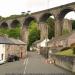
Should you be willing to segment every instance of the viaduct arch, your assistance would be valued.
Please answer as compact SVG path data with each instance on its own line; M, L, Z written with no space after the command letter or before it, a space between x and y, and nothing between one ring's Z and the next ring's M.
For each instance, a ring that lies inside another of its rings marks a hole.
M0 26L0 28L8 28L8 24L6 22L2 22Z
M67 4L52 8L44 10L29 14L30 15L26 16L17 17L13 19L12 18L10 19L0 21L0 27L2 23L2 22L6 22L9 28L11 27L11 22L12 24L13 20L17 19L21 25L21 36L23 41L26 42L27 42L28 37L26 36L29 36L25 34L28 34L28 27L29 23L33 20L36 20L38 24L37 28L38 27L40 29L41 33L41 39L43 39L43 37L48 37L44 35L46 34L43 34L43 30L46 30L47 27L42 27L45 26L46 23L44 21L48 19L48 17L52 15L53 17L54 15L55 29L55 37L61 36L62 34L62 30L64 29L62 29L64 18L64 16L68 13L72 11L75 11L75 2L73 2L68 4ZM14 27L13 25L12 27ZM43 28L45 29L42 29Z

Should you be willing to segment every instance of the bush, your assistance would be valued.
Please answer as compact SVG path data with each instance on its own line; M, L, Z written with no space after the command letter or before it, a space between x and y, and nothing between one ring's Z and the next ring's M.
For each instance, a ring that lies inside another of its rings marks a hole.
M18 38L20 37L20 29L18 28L14 28L16 29L10 29L8 33L8 35L9 37Z
M6 33L9 37L18 38L20 37L20 25L16 25L18 26L15 28L10 29L6 28L0 28L0 35L5 35Z

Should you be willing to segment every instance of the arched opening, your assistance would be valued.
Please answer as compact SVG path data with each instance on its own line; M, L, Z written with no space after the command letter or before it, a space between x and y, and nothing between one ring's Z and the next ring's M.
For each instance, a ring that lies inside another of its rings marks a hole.
M13 22L12 20L11 27L12 28L20 27L20 22L18 20L14 20Z
M46 22L49 17L52 16L50 13L47 13L43 14L40 18L40 22Z
M40 34L37 24L38 26L38 24L35 18L31 16L29 17L27 17L24 22L22 31L23 35L22 37L25 39L23 39L26 43L27 41L28 46L27 44L27 50L29 51L32 46L32 44L36 41L40 39L40 35L38 34Z
M73 29L74 25L73 27L72 20L74 15L72 16L73 11L74 13L74 9L70 8L65 8L67 9L63 9L58 16L58 18L62 23L61 22L62 30L62 34L64 35L70 33Z
M66 14L72 11L74 11L74 10L70 8L65 8L67 9L63 9L58 16L58 17L60 20L65 19L63 18L67 15Z
M41 30L42 38L46 39L44 38L52 39L50 38L54 37L55 33L55 29L54 16L52 14L48 13L44 13L40 18L40 22L44 24L41 25Z
M5 22L3 22L0 26L0 35L3 35L8 34L8 29L9 31L8 27L8 24Z
M11 24L10 23L11 29L9 29L8 36L11 37L20 39L21 33L21 27L20 29L21 25L20 22L17 20L13 20Z
M73 11L70 12L64 17L69 19L69 24L70 22L71 26L72 31L75 31L75 12Z
M5 22L3 22L0 27L1 28L8 28L8 24Z
M31 17L27 17L24 22L23 26L28 27L31 22L32 21L36 21L36 19L35 18L30 16Z

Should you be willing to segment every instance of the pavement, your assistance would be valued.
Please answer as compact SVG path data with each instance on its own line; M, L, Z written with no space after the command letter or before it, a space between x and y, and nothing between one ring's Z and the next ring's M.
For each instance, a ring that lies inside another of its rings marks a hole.
M49 64L45 62L46 59L40 55L35 52L28 52L28 57L25 59L24 59L17 61L7 63L0 65L0 75L74 75L72 73L68 71L53 64Z

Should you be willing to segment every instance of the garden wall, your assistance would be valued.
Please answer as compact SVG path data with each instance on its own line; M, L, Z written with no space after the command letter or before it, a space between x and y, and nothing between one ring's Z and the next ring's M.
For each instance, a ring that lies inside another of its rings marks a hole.
M53 58L55 60L55 64L66 69L70 71L75 72L75 56L68 56L58 55L52 54L50 55L52 59Z

